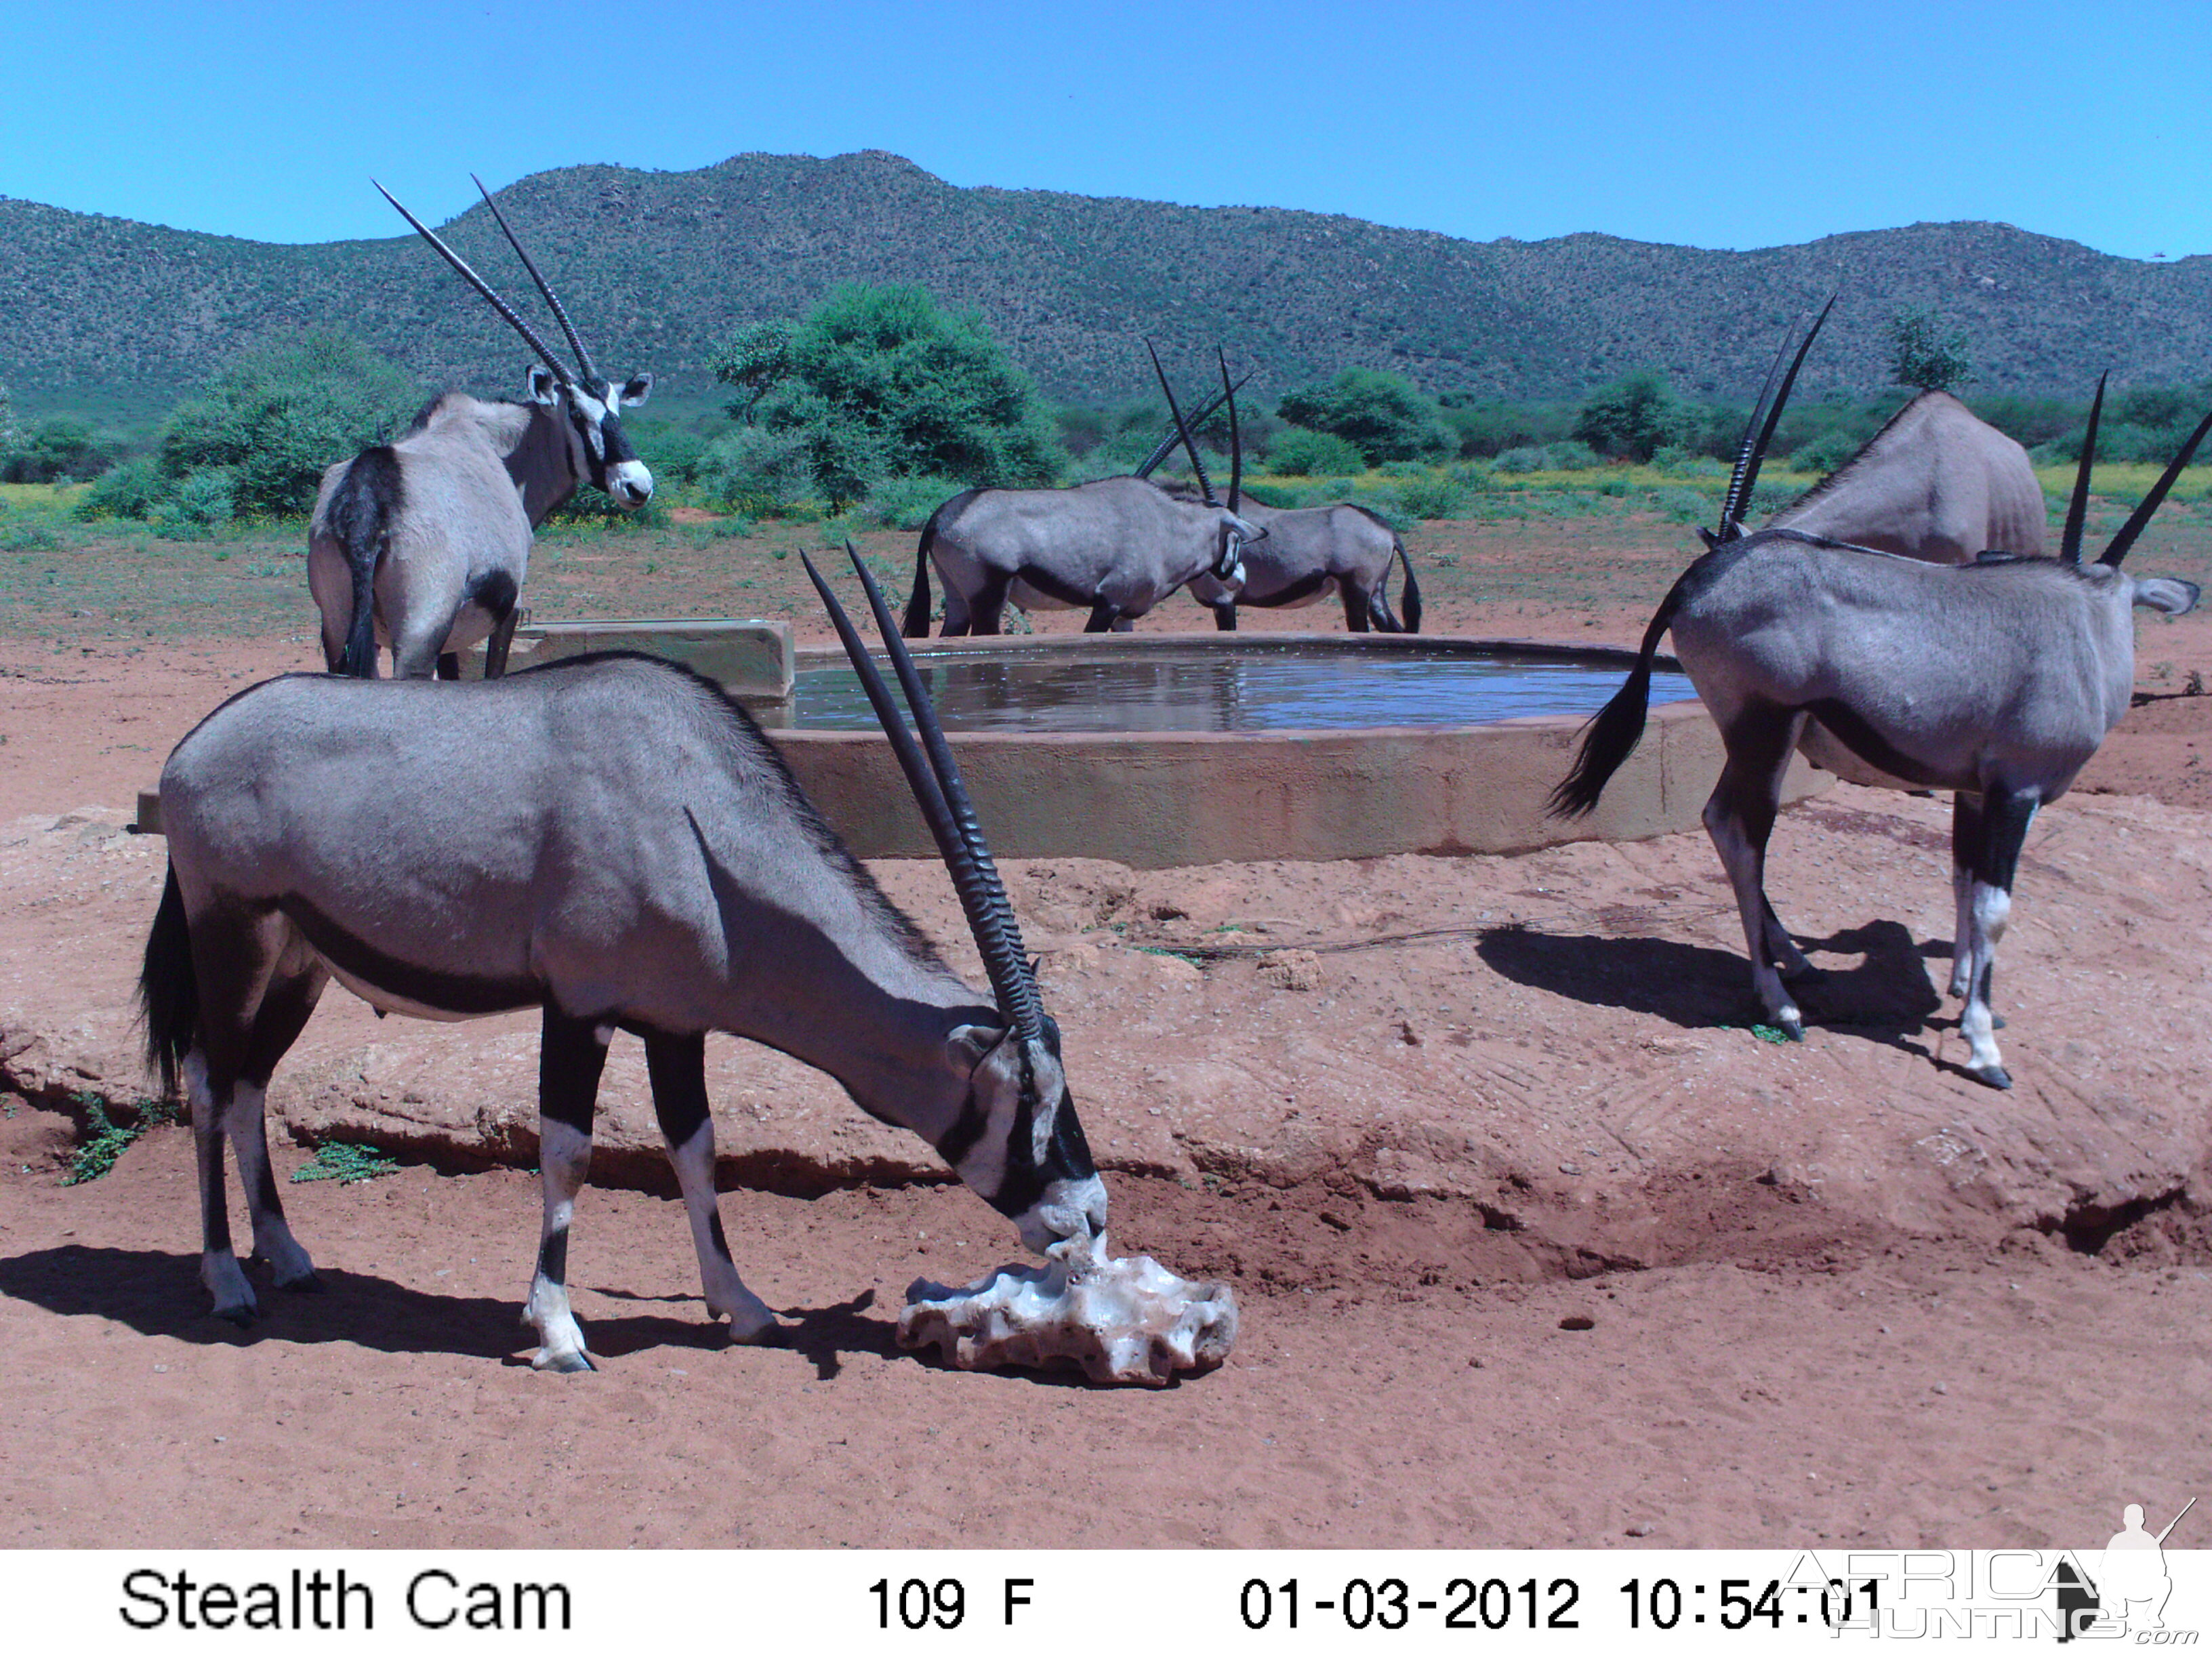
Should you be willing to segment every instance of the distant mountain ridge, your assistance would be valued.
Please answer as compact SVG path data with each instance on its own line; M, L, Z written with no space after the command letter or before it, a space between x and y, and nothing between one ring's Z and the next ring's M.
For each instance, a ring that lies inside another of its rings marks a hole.
M500 192L501 204L560 292L605 372L655 371L678 389L703 389L710 346L743 323L803 312L840 280L921 281L951 304L975 308L1053 397L1105 401L1150 391L1141 340L1149 334L1194 378L1219 340L1268 398L1354 364L1399 369L1429 389L1515 398L1564 397L1647 364L1692 394L1748 396L1784 330L1837 290L1843 299L1805 375L1806 390L1876 391L1887 379L1887 321L1899 305L1928 305L1966 334L1982 390L2081 397L2107 368L2118 383L2191 384L2212 375L2212 255L2162 264L2129 260L1997 223L1923 224L1738 253L1632 241L1600 234L1481 243L1287 209L1214 208L949 185L899 157L870 150L828 159L749 155L684 173L586 165L534 174ZM520 385L527 350L414 236L300 246L256 243L0 198L0 380L33 407L75 389L167 385L179 392L270 331L337 322L429 381L493 392ZM536 321L543 311L481 204L441 232Z

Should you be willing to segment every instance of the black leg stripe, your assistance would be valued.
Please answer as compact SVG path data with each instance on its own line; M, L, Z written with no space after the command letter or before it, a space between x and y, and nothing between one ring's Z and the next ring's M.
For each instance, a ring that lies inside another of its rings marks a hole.
M710 1237L715 1250L720 1258L726 1261L731 1261L731 1254L719 1212L710 1215Z
M568 1229L564 1225L553 1229L542 1239L538 1264L538 1275L552 1283L565 1285L568 1237Z
M598 1090L606 1055L606 1046L599 1041L595 1022L568 1017L549 1005L545 1009L541 1044L539 1102L541 1119L562 1124L588 1139L591 1134Z

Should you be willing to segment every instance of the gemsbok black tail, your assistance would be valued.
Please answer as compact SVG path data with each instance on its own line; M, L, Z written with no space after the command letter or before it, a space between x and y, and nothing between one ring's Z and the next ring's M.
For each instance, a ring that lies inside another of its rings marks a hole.
M1621 688L1586 726L1574 768L1549 796L1548 812L1555 817L1583 817L1595 808L1610 779L1638 746L1647 720L1653 658L1681 602L1692 576L1705 562L1700 560L1669 590L1646 629L1638 660Z
M1401 539L1394 533L1393 539L1397 557L1403 573L1401 612L1405 632L1416 635L1419 634L1422 614L1421 594Z
M337 661L327 664L331 672L356 678L374 677L374 577L402 505L400 467L396 453L386 445L364 450L351 464L332 495L325 515L327 527L343 551L351 581L351 605L346 642Z
M966 500L965 491L934 509L922 529L917 547L915 575L910 599L901 622L901 635L907 638L926 638L928 635L933 604L929 576L931 550L937 534L939 517L954 501Z
M160 1075L165 1097L176 1095L181 1063L194 1044L198 1012L198 991L185 908L174 867L171 866L146 946L138 991L149 1067Z

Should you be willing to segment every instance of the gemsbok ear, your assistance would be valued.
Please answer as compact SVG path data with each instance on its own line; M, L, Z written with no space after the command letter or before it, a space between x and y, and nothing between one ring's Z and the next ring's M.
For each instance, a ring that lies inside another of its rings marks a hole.
M2197 585L2176 578L2154 577L2136 580L2132 601L2134 605L2149 609L2171 616L2185 615L2197 605L2201 591Z
M556 402L558 387L554 376L543 367L532 366L528 372L526 387L527 400L534 404L549 406Z
M633 377L621 387L618 398L619 406L633 407L643 404L648 399L655 379L650 373Z

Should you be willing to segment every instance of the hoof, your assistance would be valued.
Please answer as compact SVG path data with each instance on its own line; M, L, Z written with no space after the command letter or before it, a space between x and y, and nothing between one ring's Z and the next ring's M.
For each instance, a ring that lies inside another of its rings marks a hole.
M257 1309L251 1305L215 1310L215 1316L231 1323L241 1330L250 1328L257 1316Z
M556 1356L542 1348L532 1361L533 1369L562 1374L573 1374L596 1370L586 1353L573 1352Z
M1992 1088L2002 1091L2009 1091L2013 1086L2013 1081L2008 1071L2000 1064L1982 1068L1968 1067L1969 1073L1978 1080Z
M2006 1028L2007 1022L2004 1017L1993 1012L1991 1016L1991 1026L1993 1030L2002 1030Z
M786 1328L772 1316L762 1322L741 1323L733 1317L727 1327L729 1341L732 1346L775 1346L781 1345Z
M1801 1042L1805 1040L1805 1030L1802 1018L1790 1017L1779 1019L1776 1023L1778 1027L1790 1041Z
M311 1271L294 1279L276 1281L278 1288L292 1292L305 1294L322 1294L327 1287L315 1273Z

